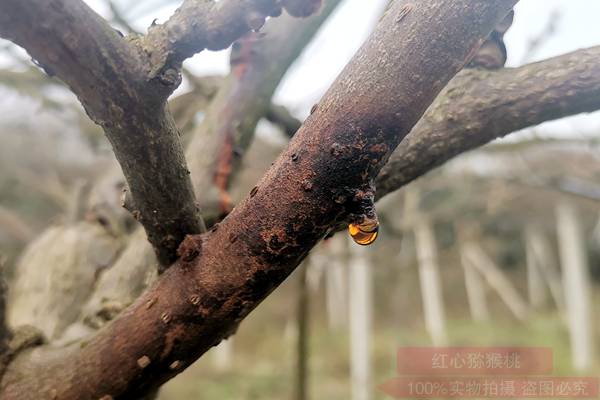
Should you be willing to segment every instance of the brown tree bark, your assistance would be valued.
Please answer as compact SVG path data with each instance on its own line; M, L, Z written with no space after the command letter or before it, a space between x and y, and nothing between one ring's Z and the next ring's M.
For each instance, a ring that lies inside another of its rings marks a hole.
M115 320L88 341L62 349L40 347L21 355L11 364L2 381L1 396L7 399L36 399L45 397L62 399L129 398L147 393L175 375L236 328L239 322L291 273L312 247L337 224L350 222L372 211L373 180L401 139L406 135L450 78L459 71L492 29L515 4L517 0L458 0L451 2L428 0L416 3L394 1L374 33L342 73L284 152L250 195L214 230L204 235L188 237L179 250L180 260L161 277L158 282Z
M251 30L258 31L264 24L267 17L281 15L283 6L291 15L306 17L318 11L321 1L316 2L316 7L309 9L304 13L295 12L306 0L290 0L282 2L278 0L261 0L239 1L225 0L218 3L213 1L197 0L185 0L182 5L165 24L151 26L147 35L142 41L142 47L149 56L151 65L148 77L153 78L173 68L177 69L184 60L205 49L214 50L226 49L236 40Z
M80 0L23 1L5 0L0 3L0 35L24 47L48 75L60 77L78 97L91 119L103 128L125 175L131 196L127 207L144 228L161 265L166 266L175 261L177 248L186 234L197 234L205 230L196 202L178 131L167 108L167 98L181 82L181 62L204 48L223 49L247 32L259 29L267 17L281 14L282 5L276 0L251 0L244 2L225 0L218 3L198 0L187 0L164 25L153 25L146 36L124 38ZM295 11L300 0L291 0L283 6Z
M521 67L489 71L475 69L462 71L445 88L407 137L403 140L377 178L376 183L378 199L396 190L459 154L521 129L566 116L597 110L600 106L600 47L593 47Z
M237 60L229 77L222 80L209 106L205 111L205 118L192 134L187 150L189 164L203 216L209 227L223 217L223 198L219 196L225 194L231 177L240 165L245 151L252 140L257 123L268 112L272 97L279 83L290 66L326 19L340 3L340 0L327 0L318 14L305 19L298 19L285 15L267 22L259 37L254 34L243 40L245 52L253 56L241 60L234 53L233 58ZM148 266L152 257L145 245L143 233L134 233L118 260L101 277L94 293L85 309L86 319L96 328L111 319L140 295L148 283ZM215 178L225 176L220 182L224 184L219 189L215 185ZM226 168L226 174L217 174L217 165Z

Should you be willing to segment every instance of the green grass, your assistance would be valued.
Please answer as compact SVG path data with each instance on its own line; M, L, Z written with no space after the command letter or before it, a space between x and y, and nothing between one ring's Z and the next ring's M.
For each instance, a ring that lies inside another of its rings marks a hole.
M285 328L275 320L266 326L264 320L270 319L259 310L241 329L235 340L234 366L231 371L220 373L214 371L212 357L209 353L184 373L165 386L160 394L163 400L195 399L249 400L254 399L293 399L294 377L294 340L284 334ZM571 375L575 373L570 366L569 340L565 326L555 314L548 313L533 317L525 324L509 319L485 323L476 323L466 319L453 319L448 322L448 337L451 345L480 346L498 346L507 345L552 347L554 354L554 369L556 375ZM348 335L343 332L336 333L328 332L321 316L315 315L312 322L310 369L310 393L312 399L346 400L350 397ZM380 317L374 327L372 344L373 384L377 386L395 375L395 351L400 346L430 345L428 336L420 324L406 329L394 329ZM375 390L375 400L388 398ZM597 365L589 374L597 376L600 370Z

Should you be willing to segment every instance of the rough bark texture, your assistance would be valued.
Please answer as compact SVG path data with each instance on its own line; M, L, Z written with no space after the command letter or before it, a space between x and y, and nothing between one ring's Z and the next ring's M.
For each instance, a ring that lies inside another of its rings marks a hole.
M202 226L177 129L166 107L166 99L180 82L179 73L174 70L148 80L148 58L135 42L122 37L86 5L78 0L5 0L0 3L0 35L24 47L48 75L55 75L67 84L80 100L91 119L103 128L113 148L130 188L133 202L132 213L143 225L161 263L167 264L175 260L177 247L186 234L202 232Z
M218 155L229 156L232 163L227 176L231 176L239 165L244 151L252 139L257 122L267 112L271 97L284 74L321 25L340 2L340 0L327 0L319 14L307 19L299 20L286 15L269 21L263 29L260 41L254 35L252 42L246 45L253 55L233 68L231 76L222 81L202 123L193 134L187 152L193 177L197 177L196 184L199 202L202 206L203 215L209 226L215 223L223 213L219 195L213 183ZM97 328L114 317L137 298L155 276L147 267L153 263L151 251L145 243L143 235L135 232L130 239L126 248L115 264L102 274L95 291L84 311L86 322ZM232 117L223 118L224 114Z
M265 118L274 124L279 126L287 136L291 138L294 134L298 131L302 124L302 122L292 115L284 106L276 105L272 105L265 116Z
M119 240L110 234L99 225L86 222L80 222L69 226L55 226L47 230L33 242L22 255L18 267L12 280L8 300L10 306L7 315L7 320L12 327L27 325L36 326L50 341L60 337L68 326L78 319L80 312L80 306L88 299L94 288L96 276L101 270L114 261L121 247ZM44 270L40 270L40 266L47 266Z
M181 64L183 60L204 49L223 49L252 29L259 30L267 17L281 14L282 7L294 11L302 1L254 0L243 2L228 0L221 1L187 0L165 24L151 26L147 36L124 38L80 0L23 1L7 0L0 3L0 35L24 47L49 76L56 76L66 83L78 97L91 119L104 129L126 178L131 195L126 206L144 227L161 265L166 266L175 261L177 248L186 235L204 232L204 225L197 206L178 131L167 108L166 99L181 82Z
M341 0L328 0L319 14L305 20L297 19L285 16L269 22L261 32L248 35L234 45L231 57L231 73L222 86L206 113L206 118L194 134L187 150L193 181L206 222L209 227L231 211L232 205L228 192L231 179L240 165L243 155L252 141L258 121L268 113L272 96L287 70L316 32L323 22L339 4Z
M377 194L379 198L403 186L457 155L518 130L561 117L597 110L600 106L600 47L593 47L518 68L503 69L498 71L466 70L458 74L448 85L405 139L400 144L376 180Z
M223 0L218 2L202 0L185 0L182 5L166 23L161 25L155 24L150 27L147 35L143 40L142 46L151 59L150 79L173 68L178 69L181 65L182 61L205 49L216 50L226 49L233 42L251 30L258 31L264 24L267 17L280 15L284 6L293 15L307 17L318 10L318 5L307 13L302 15L292 12L305 0L293 0L282 3L278 0Z
M291 273L312 247L337 224L346 222L368 211L372 200L372 181L401 139L407 134L439 92L462 66L496 24L510 11L516 0L425 0L415 3L394 1L374 33L338 78L284 152L250 195L214 230L202 236L189 236L180 248L180 259L153 286L115 320L87 342L59 350L43 347L22 354L10 366L3 378L0 396L6 399L37 399L46 397L59 399L128 398L146 393L175 375L236 328L239 322Z

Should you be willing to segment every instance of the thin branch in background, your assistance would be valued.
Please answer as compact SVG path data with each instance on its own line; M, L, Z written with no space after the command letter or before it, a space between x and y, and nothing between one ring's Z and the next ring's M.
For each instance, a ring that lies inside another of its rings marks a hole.
M298 130L301 127L302 123L300 120L293 116L287 108L281 105L271 104L265 116L266 119L281 128L287 137L291 138Z
M20 184L27 186L29 188L38 192L52 202L58 207L62 209L67 209L69 202L69 198L68 191L55 172L53 170L43 174L38 174L26 169L20 169L16 172L16 176Z
M562 12L560 8L555 8L551 12L544 28L536 35L528 39L526 49L520 61L521 65L527 63L534 59L541 48L553 38L556 34L562 18Z
M198 76L188 69L184 67L182 71L183 76L188 79L189 82L195 91L205 96L210 98L214 97L223 83L225 78L221 76Z
M106 0L107 4L112 14L112 21L117 24L126 29L128 34L142 34L133 27L125 16L119 9L113 0Z

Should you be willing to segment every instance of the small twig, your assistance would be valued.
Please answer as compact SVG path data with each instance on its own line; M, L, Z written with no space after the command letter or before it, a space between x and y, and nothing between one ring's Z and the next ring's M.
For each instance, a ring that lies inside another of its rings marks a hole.
M133 27L121 12L116 5L113 0L107 0L108 5L111 11L113 17L113 21L119 25L124 28L131 34L142 34Z
M272 104L266 113L265 118L274 124L279 126L287 136L291 138L301 126L302 122L291 114L287 108L280 105Z
M541 47L550 40L556 34L558 26L562 17L562 13L560 9L556 8L551 12L544 28L539 33L528 40L527 47L520 61L521 64L525 64L533 59Z

